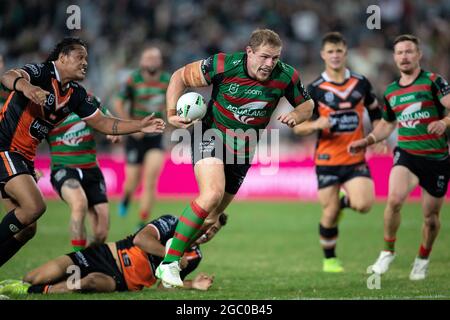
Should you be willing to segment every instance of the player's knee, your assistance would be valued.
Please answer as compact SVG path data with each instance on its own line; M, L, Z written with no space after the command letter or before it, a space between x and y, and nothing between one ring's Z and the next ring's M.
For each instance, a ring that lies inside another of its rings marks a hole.
M81 290L86 291L95 291L96 289L97 283L96 276L91 274L88 274L87 276L82 279L82 281Z
M354 208L352 204L352 206L354 210L360 213L367 213L371 210L372 204L371 202L359 202L354 205Z
M72 214L75 215L84 216L88 210L88 205L86 200L81 200L80 198L80 201L77 201L71 204L71 206Z
M46 204L42 201L35 201L22 206L21 206L23 210L27 212L28 214L22 222L26 225L28 225L36 221L46 210Z
M388 206L395 212L401 211L400 210L404 201L404 197L398 194L392 193L394 194L390 194L388 200Z
M201 201L203 204L203 209L209 212L213 210L219 206L221 202L224 195L224 191L216 189L217 190L211 189L213 190L209 190L206 194L201 195Z

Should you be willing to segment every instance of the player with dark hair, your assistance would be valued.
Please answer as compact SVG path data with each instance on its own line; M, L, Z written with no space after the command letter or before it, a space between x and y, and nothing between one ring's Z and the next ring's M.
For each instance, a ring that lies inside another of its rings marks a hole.
M127 214L128 208L134 192L142 180L143 184L142 193L140 197L139 220L139 225L144 225L151 215L152 208L155 202L155 194L158 178L164 162L163 134L148 134L136 133L126 137L125 147L126 157L124 192L122 199L119 205L119 215L123 217ZM116 114L120 117L126 119L140 119L152 113L157 117L162 118L165 106L165 95L171 75L162 69L163 65L162 54L159 48L151 46L142 51L140 62L140 68L132 72L125 84L119 92L114 104ZM128 102L128 112L126 108Z
M56 258L27 273L22 281L18 280L5 280L0 283L0 294L52 293L134 291L153 286L157 281L154 275L154 271L164 256L166 249L167 243L174 235L178 218L172 215L164 215L152 221L134 234L120 241L94 246ZM185 277L196 269L203 258L200 245L210 241L227 222L227 215L223 212L216 223L208 229L184 255L181 262L182 267L181 276L183 280L183 287L201 290L206 290L212 285L213 277L201 273L192 280L185 280ZM75 282L69 278L75 269L78 269L81 278Z
M387 203L384 213L384 249L371 267L372 271L378 274L382 274L388 271L390 265L395 257L395 242L401 219L401 209L409 194L419 184L422 190L422 207L424 220L422 232L422 241L410 275L410 280L418 280L425 279L429 264L429 257L434 242L438 235L440 227L439 216L447 190L450 177L450 162L446 131L450 126L450 117L445 115L446 109L450 109L450 84L440 75L421 69L420 62L422 54L418 37L406 34L397 37L394 42L394 50L393 57L400 74L400 78L388 85L384 95L383 119L366 138L353 142L349 146L349 151L355 154L362 152L366 147L389 137L394 130L398 127L398 145L394 151L394 162L389 179L389 190Z
M45 63L29 64L20 69L11 69L2 75L1 81L5 87L12 91L0 112L0 190L3 197L10 198L16 207L9 211L0 223L0 263L2 264L19 250L23 244L13 236L18 233L34 223L46 211L46 205L34 178L34 159L38 144L45 139L50 131L73 112L93 128L105 134L119 135L137 132L163 132L165 122L150 116L140 120L124 120L103 115L95 106L83 87L75 81L84 80L87 70L87 49L85 44L77 38L64 38L55 48Z
M266 127L280 99L284 96L294 108L291 112L278 116L278 120L291 128L311 117L313 104L300 79L299 73L292 67L280 61L282 42L277 33L267 29L258 29L253 32L245 52L228 54L220 53L203 60L191 63L179 69L172 75L166 94L168 122L178 128L186 128L192 124L191 120L176 115L176 103L187 87L202 87L212 85L212 95L206 116L194 126L191 147L194 169L200 193L184 210L177 226L175 237L163 262L156 271L156 276L171 285L181 286L182 282L179 276L179 262L185 250L201 231L210 226L232 201L239 189L249 169L260 132Z
M313 120L304 122L294 128L294 132L299 135L308 135L315 132L319 132L315 155L315 161L318 184L318 197L323 210L319 226L320 243L324 252L323 271L328 272L340 272L344 271L341 260L337 259L335 251L338 235L338 218L341 210L348 207L358 212L365 213L369 211L374 201L374 187L364 153L352 155L347 152L347 145L351 141L360 139L364 135L363 118L366 109L374 126L381 117L381 111L371 85L367 78L351 71L346 67L347 47L345 38L339 32L330 32L323 37L322 42L321 56L325 64L325 70L313 83L309 85L308 90L315 103ZM340 198L340 192L341 186L346 191L346 195Z

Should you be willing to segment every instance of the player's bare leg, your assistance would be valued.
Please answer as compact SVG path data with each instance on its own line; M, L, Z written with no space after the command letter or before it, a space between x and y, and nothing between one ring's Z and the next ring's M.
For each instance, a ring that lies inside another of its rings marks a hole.
M119 205L119 216L124 217L127 215L129 204L132 199L134 193L140 181L140 178L142 166L141 164L131 164L127 163L125 167L125 179L124 188L123 193L124 191L123 197Z
M105 242L107 238L109 230L110 223L109 216L109 203L99 203L90 208L88 212L89 212L88 216L90 220L92 229L93 239L92 243L87 245L96 244L100 244Z
M116 288L116 284L114 279L112 277L102 273L96 272L89 274L80 280L79 286L69 286L67 281L62 281L58 283L48 286L47 293L58 293L81 292L104 292L102 293L110 292L114 292Z
M174 238L166 255L163 262L156 270L156 276L162 280L164 284L183 287L183 283L179 276L179 262L185 250L191 242L192 239L195 239L200 231L205 219L208 217L209 213L218 207L223 199L225 187L225 178L223 161L217 158L206 158L197 162L194 168L196 178L200 192L199 196L186 207L177 225Z
M139 216L141 224L143 224L149 220L155 201L155 196L157 184L164 161L164 152L159 149L150 149L146 154L144 160L144 170L143 175L144 179L143 184L143 191L141 195L140 202Z
M388 271L390 263L395 259L395 247L396 235L401 222L401 216L400 212L403 205L411 191L418 185L419 181L417 177L410 170L403 166L398 166L392 167L389 179L389 190L387 204L384 213L384 249L380 254L375 263L370 267L372 271L378 274L382 274Z
M49 261L37 268L27 273L23 279L23 281L29 283L33 285L52 284L68 277L70 274L68 271L70 266L73 265L73 262L69 256L64 255Z
M318 190L318 195L319 201L322 207L322 214L319 226L320 243L324 252L323 271L328 272L342 272L343 268L341 262L336 257L335 251L338 234L338 217L340 209L339 193L340 185L336 184Z
M86 247L86 229L84 221L88 211L88 203L86 195L81 185L78 180L72 179L67 179L63 184L61 188L61 195L64 201L66 201L70 208L71 212L70 223L70 227L71 241L74 251L80 250Z
M425 279L427 273L429 262L429 256L431 252L433 244L438 235L440 228L440 223L439 214L444 201L444 197L437 198L429 194L426 190L422 189L422 207L424 219L422 230L422 241L410 275L410 280L420 280Z
M344 183L344 189L346 190L350 208L361 213L368 213L373 205L375 199L374 190L374 185L372 179L365 177L356 177Z

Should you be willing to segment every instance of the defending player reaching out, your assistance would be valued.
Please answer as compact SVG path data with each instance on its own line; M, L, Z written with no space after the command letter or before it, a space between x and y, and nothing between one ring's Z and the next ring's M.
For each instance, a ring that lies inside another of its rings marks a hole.
M34 159L37 147L41 140L45 138L51 129L65 119L70 113L74 112L89 125L102 133L117 135L138 132L162 132L164 128L164 121L149 116L141 120L125 120L104 116L94 105L83 87L76 82L84 79L87 71L87 52L86 45L80 40L76 38L66 38L57 45L45 63L35 64L28 64L20 69L13 69L6 72L1 78L3 85L13 91L9 96L0 113L0 184L2 196L11 198L16 208L8 212L0 223L0 245L2 249L0 256L11 256L20 249L22 244L15 241L14 235L32 224L45 212L46 208L43 197L33 177L34 173Z

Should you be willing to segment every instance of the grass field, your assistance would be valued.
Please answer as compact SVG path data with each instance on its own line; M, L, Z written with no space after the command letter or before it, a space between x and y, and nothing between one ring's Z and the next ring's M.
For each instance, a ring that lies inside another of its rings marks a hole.
M196 272L201 271L215 275L215 282L210 290L206 292L179 290L164 292L151 288L135 293L51 295L35 295L16 298L39 299L147 299L151 300L160 299L450 299L449 284L450 251L448 247L450 241L450 203L446 203L442 211L442 228L433 250L428 278L420 282L412 282L408 278L412 263L420 244L422 219L419 203L405 204L397 245L397 257L390 270L381 280L381 289L368 290L366 283L367 279L366 268L376 259L383 243L383 203L376 204L370 214L363 216L347 210L340 226L340 235L337 250L338 256L343 260L346 271L341 274L325 274L321 272L322 254L318 241L318 221L321 213L318 204L294 202L236 202L227 210L230 216L229 223L213 241L203 247L204 259ZM49 201L47 213L39 220L38 235L10 261L0 269L0 280L8 278L20 278L28 271L49 259L70 251L68 231L69 210L61 201ZM129 217L119 218L116 214L116 203L111 204L111 228L109 242L121 239L133 231L137 220L137 208L134 204ZM187 201L160 201L155 208L155 217L167 213L179 214Z

